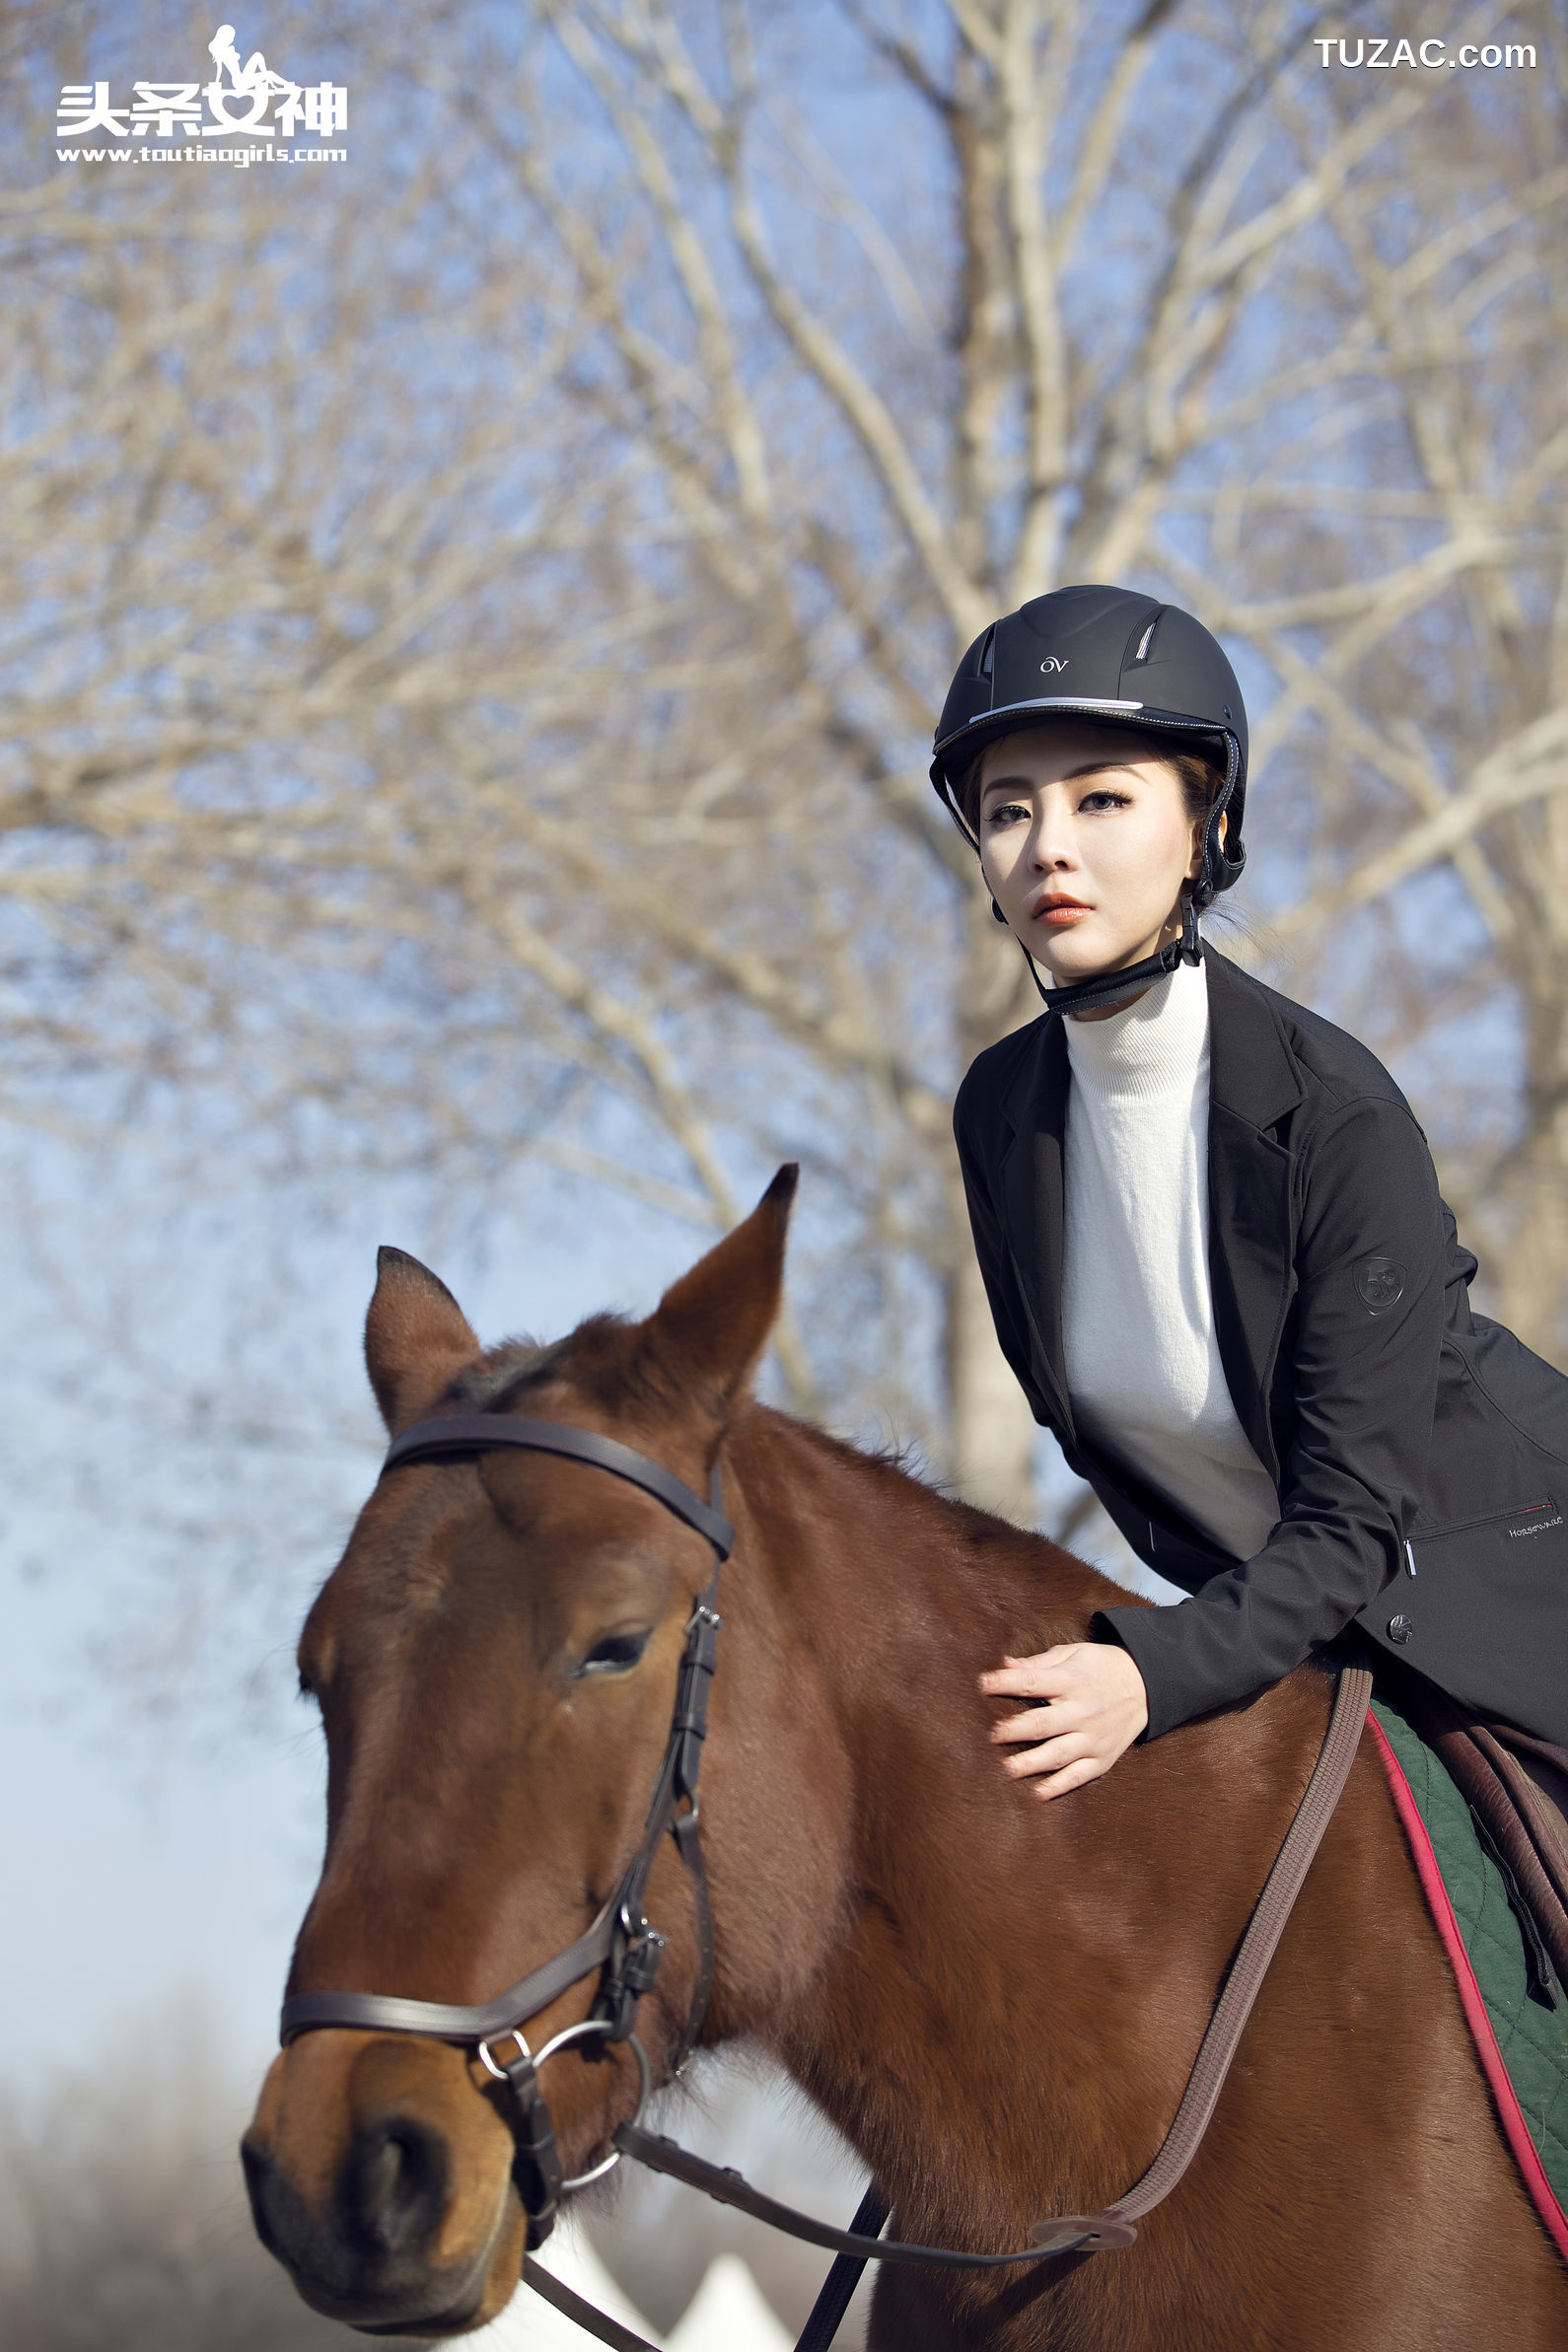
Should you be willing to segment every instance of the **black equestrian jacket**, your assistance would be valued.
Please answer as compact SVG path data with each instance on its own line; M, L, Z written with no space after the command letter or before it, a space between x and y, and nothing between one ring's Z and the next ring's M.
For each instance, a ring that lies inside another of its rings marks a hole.
M1032 1406L1141 1559L1192 1596L1176 1605L1104 1610L1096 1630L1120 1640L1139 1665L1148 1692L1148 1738L1276 1680L1354 1621L1379 1644L1479 1713L1568 1745L1568 1380L1468 1304L1477 1259L1461 1245L1421 1129L1391 1077L1359 1041L1204 949L1210 1011L1209 1264L1218 1347L1238 1419L1276 1486L1280 1516L1261 1551L1240 1564L1132 1471L1076 1430L1064 1371L1061 1303L1064 1146L1071 1074L1061 1022L1048 1014L979 1054L959 1091L954 1123L977 1253L1001 1346Z

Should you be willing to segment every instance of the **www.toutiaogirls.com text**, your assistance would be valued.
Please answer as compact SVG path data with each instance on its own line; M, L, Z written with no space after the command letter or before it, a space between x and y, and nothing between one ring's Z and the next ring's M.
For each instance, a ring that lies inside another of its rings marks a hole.
M169 164L193 163L227 163L242 169L265 163L296 164L348 162L347 150L319 148L291 149L267 145L228 149L116 147L105 149L56 148L59 162Z

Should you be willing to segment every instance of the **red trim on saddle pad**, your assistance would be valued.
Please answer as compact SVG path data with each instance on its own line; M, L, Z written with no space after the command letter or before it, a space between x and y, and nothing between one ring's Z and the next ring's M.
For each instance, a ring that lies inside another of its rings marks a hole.
M1434 1920L1452 1965L1462 2008L1499 2113L1503 2131L1538 2212L1560 2254L1568 2261L1568 2218L1553 2192L1510 2079L1423 1818L1395 1753L1370 1709L1367 1718Z

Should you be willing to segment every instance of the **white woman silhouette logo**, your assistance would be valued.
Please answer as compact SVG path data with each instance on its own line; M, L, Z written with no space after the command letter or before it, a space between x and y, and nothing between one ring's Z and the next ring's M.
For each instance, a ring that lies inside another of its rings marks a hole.
M263 52L255 50L242 68L233 25L220 25L208 47L218 73L205 92L220 130L241 131L259 128L273 96L298 103L301 87L268 69ZM250 101L250 113L242 117L229 113L226 101L229 96L244 97ZM227 70L231 80L226 86L221 76Z

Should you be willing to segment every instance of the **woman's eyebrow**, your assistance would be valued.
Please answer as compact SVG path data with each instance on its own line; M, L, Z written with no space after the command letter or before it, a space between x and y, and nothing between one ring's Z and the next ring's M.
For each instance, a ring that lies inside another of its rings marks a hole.
M1125 763L1113 757L1101 756L1064 773L1057 781L1068 782L1078 780L1091 775L1113 771L1123 767ZM988 778L983 788L983 795L989 795L992 791L1031 790L1034 788L1035 779L1024 774Z

